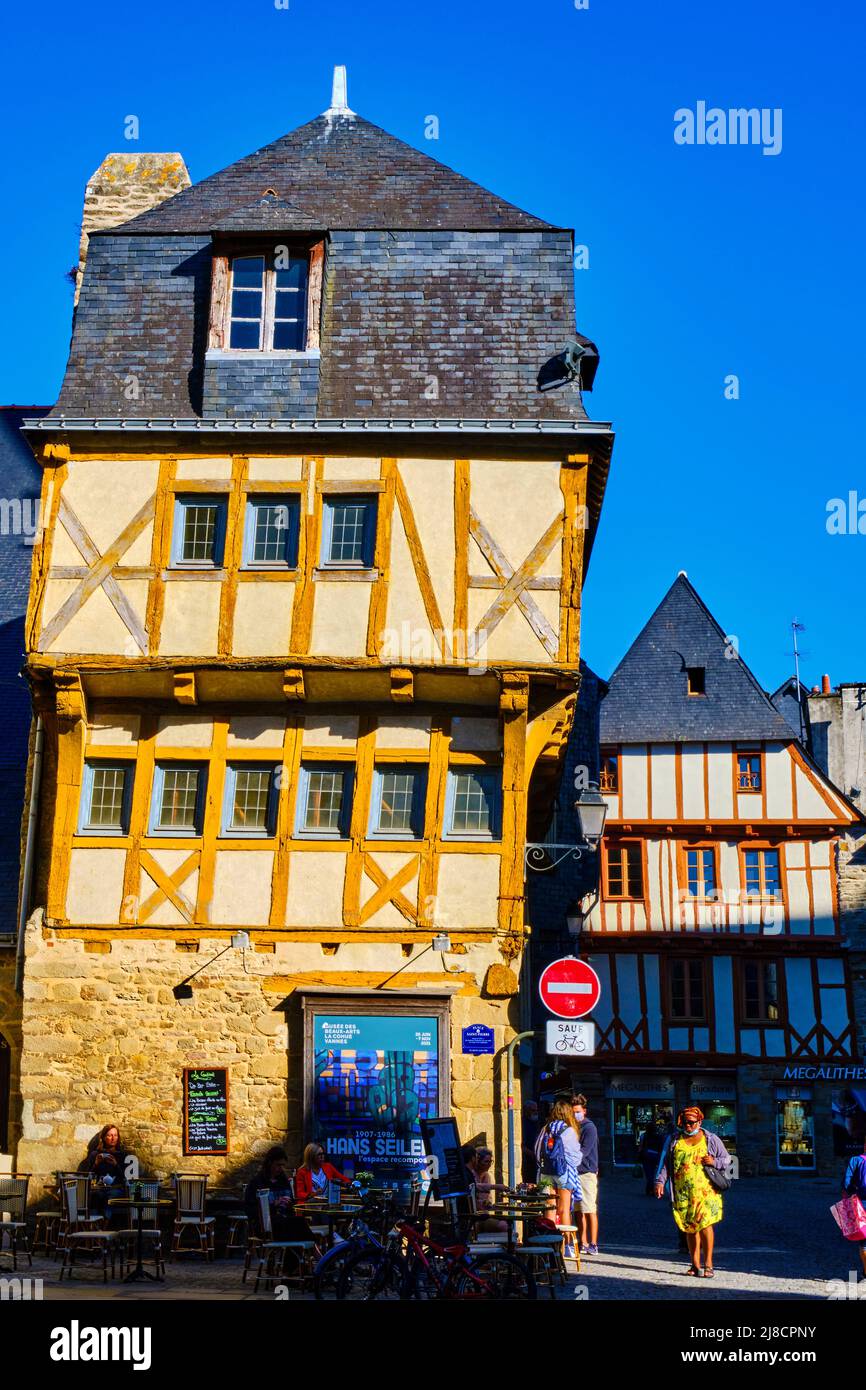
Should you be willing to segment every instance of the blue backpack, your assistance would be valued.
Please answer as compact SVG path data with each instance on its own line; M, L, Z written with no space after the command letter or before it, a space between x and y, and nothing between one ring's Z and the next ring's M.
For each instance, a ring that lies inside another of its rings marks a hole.
M539 1173L562 1181L568 1169L568 1158L562 1136L566 1128L565 1121L557 1120L545 1126L539 1134L535 1147L535 1156L539 1166Z

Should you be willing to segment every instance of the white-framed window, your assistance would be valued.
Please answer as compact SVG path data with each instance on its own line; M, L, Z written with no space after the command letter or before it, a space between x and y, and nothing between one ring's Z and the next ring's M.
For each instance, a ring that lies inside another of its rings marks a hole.
M262 569L295 569L298 560L300 500L297 494L256 495L248 499L244 532L243 563L245 568Z
M324 498L321 566L328 568L371 568L374 558L377 509L376 495L358 495L342 494Z
M172 566L184 568L218 568L222 565L224 552L227 503L225 496L194 493L176 496L175 503L171 559Z
M309 256L280 247L273 252L232 256L229 265L229 296L227 346L232 351L255 352L296 352L306 350Z
M297 832L300 836L337 839L346 837L348 833L353 779L351 768L344 764L309 763L301 765L298 801Z
M451 768L448 772L445 821L445 836L449 838L472 839L497 839L501 833L501 774L499 770L476 768Z
M207 780L207 768L204 763L170 762L155 764L149 832L154 835L195 836L202 834L204 799Z
M103 835L122 835L128 833L129 819L134 772L134 762L115 762L104 760L89 760L85 762L79 823L79 833Z
M426 766L419 764L381 765L374 769L369 834L384 838L419 838L423 835L427 774Z
M245 762L227 765L226 772L222 832L224 837L270 837L275 833L278 792L277 765Z

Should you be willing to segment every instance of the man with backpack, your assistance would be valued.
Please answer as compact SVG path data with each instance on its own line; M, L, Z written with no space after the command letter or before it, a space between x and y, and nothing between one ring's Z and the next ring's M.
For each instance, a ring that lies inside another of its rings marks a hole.
M559 1096L552 1106L546 1122L537 1139L535 1152L540 1175L552 1179L556 1192L556 1223L559 1228L572 1226L572 1205L575 1200L580 1202L582 1194L579 1170L582 1159L579 1128L569 1099ZM573 1245L567 1244L564 1252L567 1257L575 1255Z

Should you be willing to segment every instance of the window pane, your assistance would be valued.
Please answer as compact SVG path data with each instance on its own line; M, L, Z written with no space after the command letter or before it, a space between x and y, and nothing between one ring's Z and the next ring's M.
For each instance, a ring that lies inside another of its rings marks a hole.
M267 830L271 780L271 770L264 768L253 768L247 769L237 768L234 774L234 793L230 825L232 829L247 830Z
M94 767L92 771L91 796L88 820L89 826L116 829L123 829L123 804L126 775L126 769L115 767Z
M760 757L756 755L738 755L738 776L739 788L745 790L760 790Z
M607 866L607 874L608 892L610 896L623 896L623 852L619 849L612 849L609 854Z
M715 874L715 853L710 849L706 849L701 852L702 856L703 876L703 886L705 895L714 892L716 887Z
M331 770L311 770L307 773L307 793L304 811L304 828L312 830L340 830L341 824L344 790L344 775L341 771Z
M689 964L689 989L690 1017L695 1018L702 1018L705 1012L703 982L703 973L697 961Z
M289 553L291 540L294 532L292 512L294 504L279 502L258 502L253 505L252 512L253 535L252 540L251 560L252 564L283 563L294 564L295 556Z
M414 812L421 773L417 771L395 770L379 773L381 798L378 825L378 829L405 832L415 830Z
M245 321L233 320L231 326L229 347L240 349L256 349L260 347L261 330L260 323L253 321Z
M264 274L264 258L260 256L253 257L235 257L232 262L232 279L234 288L261 288Z
M760 896L761 891L760 870L760 860L758 851L746 851L744 858L745 862L746 892L750 895Z
M765 896L770 897L780 896L780 883L779 856L777 851L763 851L764 881L764 888Z
M183 536L181 558L185 561L199 561L215 563L215 545L218 509L217 505L212 503L191 503L184 506Z
M307 277L307 261L305 257L293 257L287 267L277 267L275 272L276 284L278 290L290 289L297 292L306 289Z
M302 320L283 320L277 319L274 324L274 331L273 346L275 350L285 350L302 351L305 345L304 336L304 325Z
M636 844L629 844L626 848L626 857L628 888L628 897L633 898L643 897L643 875L641 846Z
M701 885L700 880L698 856L698 852L690 849L687 853L687 885L689 894L696 897L700 896Z
M763 968L764 1001L766 1018L771 1021L776 1021L779 1017L779 1002L777 968L776 963L765 963Z
M468 771L453 774L453 809L451 829L455 832L490 833L493 826L495 798L495 780L491 775Z
M200 771L195 768L175 768L165 767L162 776L162 793L158 824L160 828L195 829Z
M232 294L232 317L240 319L260 319L262 311L262 291L236 290Z
M355 501L331 502L331 524L329 560L335 564L354 564L363 563L365 559L365 543L366 523L369 507L368 503Z
M670 969L671 1003L672 1016L678 1018L685 1018L685 961L672 961Z

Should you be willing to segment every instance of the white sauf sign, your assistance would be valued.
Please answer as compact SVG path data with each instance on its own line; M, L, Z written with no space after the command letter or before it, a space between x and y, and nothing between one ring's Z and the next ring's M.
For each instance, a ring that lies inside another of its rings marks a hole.
M149 1370L151 1364L151 1346L152 1330L148 1327L104 1327L80 1326L78 1320L72 1320L68 1327L55 1327L51 1333L50 1358L55 1361L131 1362L135 1371Z
M595 1023L579 1020L547 1020L546 1029L546 1050L549 1055L564 1055L591 1056L595 1054Z

